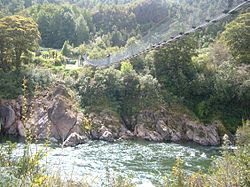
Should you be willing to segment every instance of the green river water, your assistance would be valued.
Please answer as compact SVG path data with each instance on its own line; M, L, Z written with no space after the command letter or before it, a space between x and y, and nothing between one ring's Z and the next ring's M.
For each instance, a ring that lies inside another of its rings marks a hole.
M42 162L46 167L50 173L57 173L61 175L64 180L86 181L94 186L105 186L104 183L106 183L108 178L111 180L112 178L123 177L128 178L139 186L162 186L164 179L168 177L171 172L172 168L178 156L184 161L184 168L186 173L189 174L200 170L205 172L211 164L212 158L220 155L220 147L206 147L193 144L160 143L155 143L144 141L119 141L111 143L100 141L89 141L88 143L72 147L62 148L58 146L53 146L49 148L49 154ZM22 155L23 144L19 143L15 152L15 156ZM42 147L42 145L32 145L33 151Z

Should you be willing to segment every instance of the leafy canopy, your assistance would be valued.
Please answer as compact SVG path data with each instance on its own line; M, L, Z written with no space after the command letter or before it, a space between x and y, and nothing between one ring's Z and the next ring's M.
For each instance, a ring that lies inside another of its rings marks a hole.
M1 61L0 67L6 70L11 68L11 66L15 65L17 70L19 70L21 65L21 58L22 54L27 53L29 52L27 51L33 51L37 49L39 45L38 46L40 39L40 33L39 33L37 24L30 18L28 18L20 16L10 16L0 19L0 63Z
M232 54L238 62L243 63L250 64L250 37L250 12L242 14L229 24L227 25L225 30L222 34L221 36L221 40L224 41L229 48L231 50Z

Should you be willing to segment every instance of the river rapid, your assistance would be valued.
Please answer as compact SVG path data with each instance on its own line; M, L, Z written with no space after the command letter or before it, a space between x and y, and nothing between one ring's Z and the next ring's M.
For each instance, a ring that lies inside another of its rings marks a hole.
M187 174L191 174L200 170L206 172L214 157L218 157L220 154L220 147L206 147L193 144L159 143L155 143L144 141L119 141L111 143L100 141L89 141L88 143L72 147L61 148L61 147L54 145L49 147L48 156L43 159L42 163L47 169L49 173L60 175L63 179L67 180L82 181L87 182L93 186L108 186L107 183L120 177L129 178L130 181L137 184L137 186L161 186L171 173L172 168L174 165L177 157L181 158L184 162L184 169ZM17 147L15 152L15 156L21 155L24 144L18 142ZM36 149L40 149L44 146L32 144L32 152L34 153Z

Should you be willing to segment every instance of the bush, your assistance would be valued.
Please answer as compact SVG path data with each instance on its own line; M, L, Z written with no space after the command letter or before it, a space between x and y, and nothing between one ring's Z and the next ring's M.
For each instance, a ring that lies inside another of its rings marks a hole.
M161 100L159 82L152 75L148 74L144 75L136 73L133 69L133 67L130 63L126 62L121 65L121 70L114 69L114 67L103 69L98 69L89 73L83 74L79 76L76 86L81 99L81 103L82 107L87 108L91 107L100 106L111 108L122 116L125 117L130 117L137 114L140 111L144 109L157 107L162 104Z
M0 83L1 81L0 88L0 98L7 99L13 99L18 98L16 97L22 93L22 85L21 87L23 77L24 77L23 73L17 73L16 71L12 71L5 73L7 72L2 72L0 68Z
M250 13L248 12L246 13L240 14L237 18L226 26L225 30L221 35L221 39L229 48L232 54L236 60L240 63L244 63L249 64L250 62L250 48L249 44L250 40L250 35L249 37L250 29L249 25Z

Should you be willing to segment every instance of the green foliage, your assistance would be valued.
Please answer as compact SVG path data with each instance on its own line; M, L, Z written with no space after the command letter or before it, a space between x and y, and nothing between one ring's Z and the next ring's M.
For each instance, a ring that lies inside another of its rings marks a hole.
M175 166L172 169L172 174L173 178L172 180L171 187L181 187L185 186L185 181L183 167L183 161L181 159L177 158Z
M197 114L199 118L203 119L207 119L208 117L209 111L209 107L207 102L205 101L200 102L197 106Z
M121 67L121 73L125 74L128 73L132 72L133 68L133 66L130 62L126 61L124 62L122 62Z
M76 22L76 39L75 44L78 45L79 45L84 42L87 42L90 36L89 35L89 28L87 22L84 18L83 16L81 17L79 17Z
M220 9L224 8L224 1L208 0L199 0L195 3L185 0L177 3L169 0L153 1L142 0L132 1L128 0L122 1L118 0L114 1L97 0L93 1L59 0L42 1L29 2L21 0L21 14L30 16L37 21L42 37L42 45L45 47L50 47L60 49L63 45L64 41L69 40L73 45L77 46L83 43L90 43L95 41L99 37L106 36L110 40L106 43L106 47L123 46L128 43L128 39L132 37L140 37L145 36L151 32L155 27L159 27L159 23L169 24L173 33L184 27L182 24L171 24L181 17L185 17L188 23L199 23L208 16L213 16L218 13ZM213 33L213 37L219 31L211 29ZM4 3L3 7L8 7L10 3ZM210 34L206 40L210 41ZM25 9L24 8L23 4L29 8ZM33 7L29 7L32 3ZM189 15L191 11L193 15Z
M22 93L22 89L21 85L23 76L21 74L17 74L17 73L12 71L10 72L4 72L0 70L0 83L1 81L0 88L0 98L7 99L11 99L18 98L16 97Z
M220 186L249 186L250 182L249 174L250 174L249 164L250 158L250 147L249 142L245 141L243 141L249 139L249 134L246 132L249 132L250 128L249 121L244 122L244 123L243 127L239 128L237 132L237 149L232 152L227 151L228 147L226 147L226 149L223 154L223 158L216 161L211 171L213 173L208 177L210 181L211 186L212 185L217 184Z
M236 18L236 19L226 26L225 30L222 34L221 36L221 40L224 41L231 51L236 60L241 63L250 64L250 45L249 47L250 39L250 34L249 36L250 30L250 25L249 21L250 17L250 13L248 12L242 14Z
M222 120L228 130L235 132L237 128L241 123L242 118L247 118L249 111L249 88L248 83L250 78L249 75L249 68L242 64L235 64L229 51L223 44L215 42L208 50L202 50L197 57L193 58L193 62L197 72L196 78L193 82L191 89L193 94L191 100L194 105L194 110L200 119L207 121L216 118Z
M155 67L155 74L160 83L164 86L164 88L168 90L174 94L180 97L190 97L190 87L192 84L192 82L195 78L196 73L194 67L192 63L192 58L196 53L197 43L192 36L185 38L181 39L171 44L155 53L154 65Z
M76 86L81 99L81 103L82 107L86 108L95 108L96 106L106 108L110 108L119 113L123 117L129 118L136 114L143 109L157 107L161 103L160 98L158 81L152 76L148 74L144 75L138 74L133 70L131 64L125 61L122 66L121 71L116 69L112 67L104 69L98 69L95 71L90 70L80 75L79 76Z
M22 101L22 120L24 124L24 131L26 144L24 146L22 156L15 158L14 152L17 145L7 141L6 145L1 143L0 151L1 149L0 156L0 168L6 169L6 174L10 173L7 178L4 173L0 175L0 180L2 184L1 186L7 187L12 185L19 186L39 186L44 185L47 181L41 180L46 178L44 171L40 166L39 163L46 153L46 148L44 152L44 150L38 150L32 155L31 148L31 144L34 139L31 132L31 127L25 125L29 122L29 120L34 117L34 111L31 111L31 116L28 117L27 110L27 98L29 94L27 85L27 81L25 78L22 85L23 89L22 90L23 94ZM43 181L39 183L36 181Z
M6 71L10 70L14 65L17 71L19 71L21 66L21 57L24 53L28 53L29 50L33 51L33 50L37 49L39 40L40 40L40 34L38 30L37 25L31 18L27 18L19 16L11 16L0 19L0 44L1 42L0 49L0 68L1 68L5 71Z
M56 81L57 77L51 70L45 69L36 69L36 68L32 70L30 69L25 69L20 72L21 73L16 73L16 71L11 71L6 73L1 71L0 72L0 83L1 81L0 88L0 98L3 99L15 99L20 95L22 95L22 81L25 77L28 81L28 93L33 94L34 89L36 84L37 85L42 88L46 88L54 82Z
M61 51L62 55L66 56L67 57L71 57L72 56L71 47L69 43L69 41L65 41Z
M78 8L67 5L61 6L60 5L44 4L45 5L34 6L29 9L24 11L23 14L27 14L33 17L37 21L39 28L40 33L41 31L42 42L42 46L47 47L59 49L63 46L64 42L68 40L71 43L78 45L87 40L89 36L89 29L87 21L91 19L84 12L80 12Z
M245 120L247 121L243 121L243 126L237 129L236 136L237 141L237 145L241 146L245 146L250 145L250 120Z

